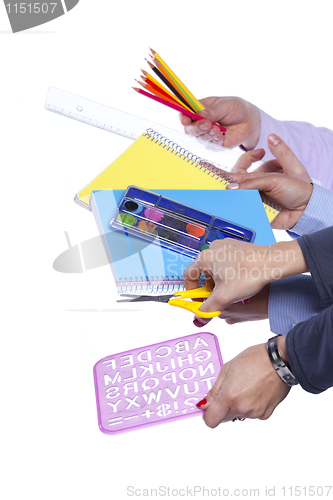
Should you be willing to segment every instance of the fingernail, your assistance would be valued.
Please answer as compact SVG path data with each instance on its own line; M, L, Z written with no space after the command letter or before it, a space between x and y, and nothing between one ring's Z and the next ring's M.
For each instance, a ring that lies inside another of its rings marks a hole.
M197 317L193 320L193 324L198 327L200 328L204 326L205 323L202 323L198 317Z
M201 124L200 127L201 130L204 131L208 131L209 127L207 125L203 124Z
M212 129L209 133L209 135L213 136L214 134L215 136L215 133Z
M275 134L270 134L268 137L268 142L273 146L275 146L281 142L281 139Z
M249 300L248 299L244 299L243 301L242 299L243 304L248 304L249 302Z
M235 181L236 182L232 182L227 185L226 188L232 190L239 189L239 184Z
M203 399L196 404L197 408L201 408L203 406L207 404L207 401L205 397L204 399Z

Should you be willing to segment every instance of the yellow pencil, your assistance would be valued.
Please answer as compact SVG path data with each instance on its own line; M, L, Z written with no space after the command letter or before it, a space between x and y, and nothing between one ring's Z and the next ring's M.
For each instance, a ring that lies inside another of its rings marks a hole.
M150 49L153 55L170 75L174 80L184 91L188 95L195 105L197 109L198 110L202 110L205 108L204 107L187 88L177 76L158 54L151 48Z
M185 105L191 109L194 114L196 108L190 102L189 98L185 95L183 91L172 78L167 72L164 68L156 59L151 56L155 64L152 64L150 61L146 60L149 66L154 72L169 89L172 93L178 97L183 103Z

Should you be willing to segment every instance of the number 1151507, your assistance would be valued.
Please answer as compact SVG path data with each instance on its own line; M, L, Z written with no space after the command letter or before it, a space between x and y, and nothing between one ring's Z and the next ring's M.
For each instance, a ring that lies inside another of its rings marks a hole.
M24 14L28 13L32 14L47 13L53 13L59 2L49 3L42 3L38 2L30 3L24 3L20 2L13 4L6 4L6 7L9 14L14 13L18 14L19 13Z

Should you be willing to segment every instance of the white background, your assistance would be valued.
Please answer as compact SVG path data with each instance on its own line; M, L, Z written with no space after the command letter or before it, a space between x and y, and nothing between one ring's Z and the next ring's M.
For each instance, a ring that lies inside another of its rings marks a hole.
M148 2L101 0L82 0L72 11L52 22L23 33L11 34L4 6L0 5L1 72L0 91L2 229L1 258L2 319L1 336L1 445L2 463L1 496L5 499L125 499L127 485L143 490L164 485L174 489L197 485L226 489L235 496L234 489L259 488L263 499L267 488L276 487L275 494L282 493L281 486L332 485L332 463L326 456L332 440L332 391L316 396L305 393L300 387L295 387L269 420L227 423L211 431L199 417L109 437L98 430L92 374L93 364L106 355L196 332L189 313L162 305L122 308L117 302L111 271L105 267L82 274L64 274L53 271L53 260L68 247L63 231L68 231L72 246L98 234L92 214L73 203L73 195L118 156L130 142L115 135L54 114L43 108L49 85L173 127L179 127L177 114L143 98L130 89L148 54L148 45L158 51L198 98L210 95L240 95L279 119L303 120L332 128L332 1L191 1ZM217 334L225 362L247 347L270 338L268 321L229 326L216 318L205 330Z

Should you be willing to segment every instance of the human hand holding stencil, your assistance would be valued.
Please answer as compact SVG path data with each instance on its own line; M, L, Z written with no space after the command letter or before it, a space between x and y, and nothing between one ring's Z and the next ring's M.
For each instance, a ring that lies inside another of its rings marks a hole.
M197 404L198 408L205 411L203 418L207 426L214 428L218 425L232 420L248 418L265 420L270 417L277 405L288 395L290 388L276 373L267 354L265 344L260 344L247 349L230 361L223 365L216 381L204 399Z

